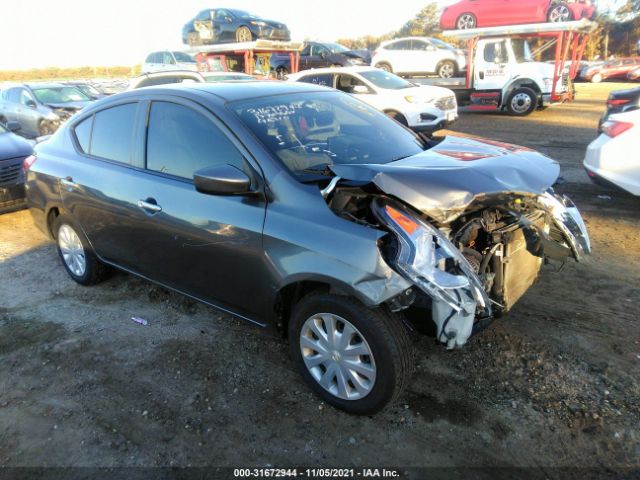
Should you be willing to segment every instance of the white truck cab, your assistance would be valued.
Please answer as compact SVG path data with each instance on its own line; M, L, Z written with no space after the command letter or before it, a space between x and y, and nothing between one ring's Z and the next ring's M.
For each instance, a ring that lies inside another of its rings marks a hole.
M495 95L482 97L493 102L499 102L497 106L506 109L513 115L527 115L537 108L549 104L551 100L555 65L547 63L533 61L528 40L521 38L503 37L482 39L478 41L475 53L473 75L473 91L478 92L496 93ZM568 91L568 76L564 74L556 88L556 93L563 93Z

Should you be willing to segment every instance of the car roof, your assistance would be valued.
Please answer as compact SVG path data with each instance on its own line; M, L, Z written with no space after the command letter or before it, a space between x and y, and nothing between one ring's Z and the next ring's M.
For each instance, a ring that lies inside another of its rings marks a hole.
M373 71L383 71L380 69L375 67L369 66L349 66L345 67L326 67L307 70L302 71L294 74L290 74L288 77L292 79L300 78L307 75L323 74L338 73L351 73L356 74L364 72Z
M68 87L68 85L65 85L61 83L53 82L31 82L29 83L25 83L25 85L32 89L49 88L61 88Z

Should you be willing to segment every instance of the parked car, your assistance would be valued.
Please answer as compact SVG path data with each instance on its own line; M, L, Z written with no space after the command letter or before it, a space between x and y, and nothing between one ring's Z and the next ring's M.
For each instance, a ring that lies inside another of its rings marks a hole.
M316 84L331 87L353 95L417 132L431 132L450 125L458 118L457 105L455 94L447 88L418 85L401 78L392 73L371 67L343 67L320 69L289 75L288 80Z
M338 67L356 65L369 65L371 58L371 54L366 50L350 50L342 45L337 43L308 42L304 42L300 55L299 70L305 70L314 68L331 67ZM288 53L271 54L270 67L277 74L279 78L283 78L291 71L290 64L290 57Z
M100 281L112 265L287 336L294 362L306 382L327 402L352 413L372 414L397 398L409 381L412 361L409 322L422 329L433 320L438 340L449 348L461 346L499 312L507 312L536 279L544 259L578 259L590 250L588 234L576 207L566 198L550 190L559 173L558 163L530 149L486 140L452 136L428 143L369 105L341 92L305 83L265 81L171 86L128 92L105 99L64 125L26 164L26 197L36 226L55 239L62 264L73 280L86 286ZM278 380L264 378L265 385Z
M593 66L588 68L584 71L582 76L584 80L596 83L609 79L626 79L628 73L640 67L640 57L631 57L629 58L622 58L610 60L600 65Z
M638 88L614 91L610 93L606 103L606 109L601 118L599 124L599 133L602 133L602 125L608 120L611 115L640 109L640 86Z
M450 78L459 75L466 67L466 60L464 51L438 39L425 37L407 37L383 42L373 54L371 65L384 70L398 74L409 75L430 75L435 74L442 78Z
M12 121L5 124L0 121L0 214L23 206L25 197L23 172L22 168L24 160L33 152L33 144L21 137L15 134L21 127L18 122Z
M574 21L584 18L593 19L596 13L595 1L587 0L570 0L566 1L547 0L462 0L443 9L440 20L441 29L463 29L533 23Z
M33 138L51 134L58 128L60 124L91 102L91 99L75 87L56 83L27 83L7 86L0 91L0 122L5 124L9 121L19 122L21 126L20 134Z
M584 162L584 166L588 175L594 183L611 188L620 189L640 197L640 157L636 154L629 153L640 151L640 110L637 109L610 115L601 127L601 135L588 146Z
M627 79L632 81L636 81L640 80L640 67L637 68L631 71L627 74Z
M91 84L83 81L68 81L63 84L68 85L76 88L86 95L90 100L98 100L107 96L107 95L99 90Z
M184 25L182 33L183 43L193 46L207 44L234 42L249 42L258 39L262 39L286 41L290 41L290 32L286 25L280 22L265 19L242 10L221 8L202 10L192 19Z
M225 81L252 81L256 79L250 75L238 72L227 72L223 71L211 72L177 71L146 73L132 79L129 84L127 90L132 90L145 87L163 85L183 83L209 83Z
M159 71L176 70L190 70L197 71L198 68L196 60L186 53L179 51L161 51L153 52L147 56L142 66L142 73L150 73Z

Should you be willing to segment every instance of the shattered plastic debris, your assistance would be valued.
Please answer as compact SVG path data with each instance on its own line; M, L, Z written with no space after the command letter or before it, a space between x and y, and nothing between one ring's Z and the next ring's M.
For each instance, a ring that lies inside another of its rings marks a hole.
M132 316L131 319L133 321L144 326L146 326L148 325L148 321L140 317L134 316Z

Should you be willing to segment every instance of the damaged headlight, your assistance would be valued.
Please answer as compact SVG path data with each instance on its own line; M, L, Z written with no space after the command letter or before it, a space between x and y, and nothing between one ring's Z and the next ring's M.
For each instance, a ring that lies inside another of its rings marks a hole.
M456 312L473 309L466 314L475 314L475 307L479 306L484 309L486 314L490 314L489 300L480 280L467 260L440 230L412 215L404 209L379 202L374 209L382 222L390 228L397 238L399 247L394 262L400 273L411 281L434 299L445 303ZM467 302L462 302L458 290L468 290L477 305L471 305ZM460 273L450 273L456 270Z
M575 260L579 261L583 256L591 253L591 247L590 240L586 226L575 204L565 195L556 194L553 189L549 189L543 194L538 197L538 201L541 207L551 215L555 225L563 234L570 246Z

